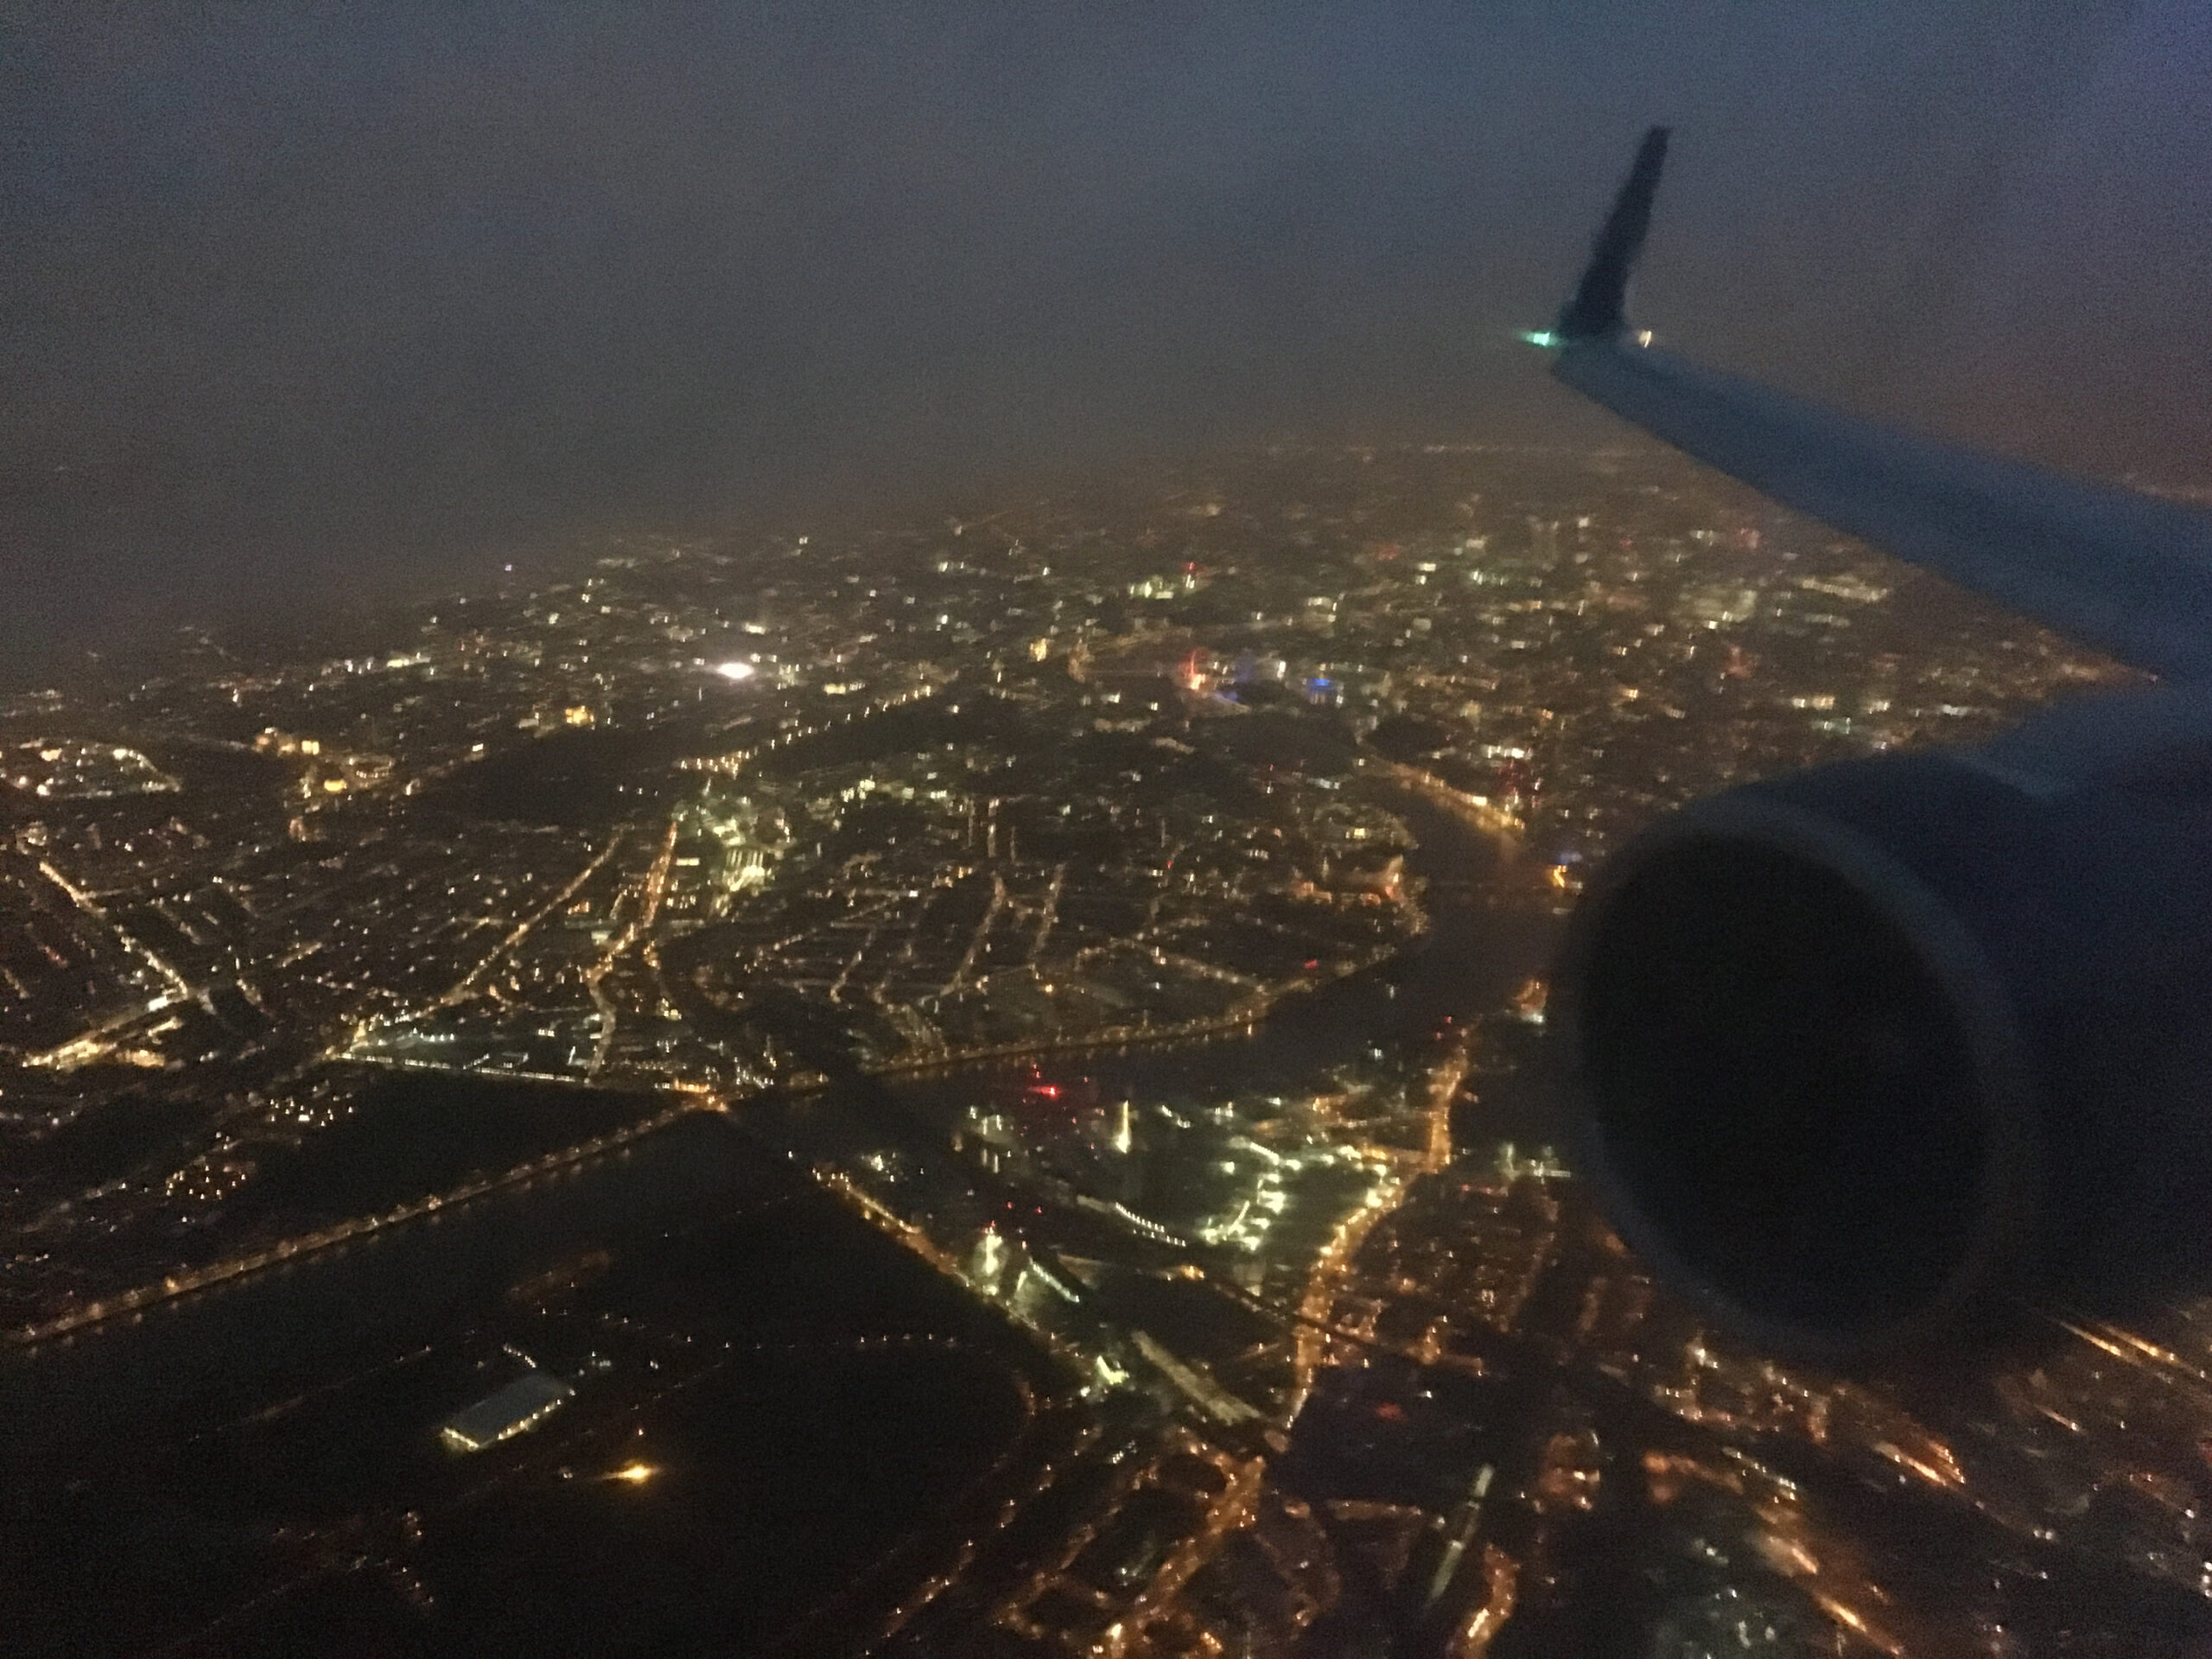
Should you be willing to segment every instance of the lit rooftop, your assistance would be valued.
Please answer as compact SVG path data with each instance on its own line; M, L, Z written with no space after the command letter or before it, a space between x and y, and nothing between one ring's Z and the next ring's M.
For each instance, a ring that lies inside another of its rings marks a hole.
M440 1438L449 1448L464 1452L477 1452L529 1430L566 1402L575 1392L568 1383L543 1370L531 1370L502 1389L455 1414L440 1427Z

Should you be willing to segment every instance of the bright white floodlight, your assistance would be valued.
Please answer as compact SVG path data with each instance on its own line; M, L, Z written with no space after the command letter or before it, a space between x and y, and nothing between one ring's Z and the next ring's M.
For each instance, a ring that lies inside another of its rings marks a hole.
M716 665L715 671L722 677L733 681L741 681L752 677L756 671L752 664L742 661L728 661Z

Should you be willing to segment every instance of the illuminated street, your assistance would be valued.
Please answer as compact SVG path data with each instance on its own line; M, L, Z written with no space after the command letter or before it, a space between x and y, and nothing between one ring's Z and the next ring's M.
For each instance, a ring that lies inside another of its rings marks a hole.
M2212 1324L2193 1304L2131 1328L2050 1311L2047 1352L1970 1394L1782 1365L1732 1344L1664 1297L1602 1227L1558 1152L1545 1080L1545 964L1584 870L1656 813L1701 792L1808 762L1986 733L2059 691L2126 677L1649 454L1433 448L1252 453L1110 501L1045 500L975 519L728 543L626 540L575 579L439 602L404 633L335 658L247 660L7 705L0 1073L10 1153L0 1394L54 1427L11 1474L15 1519L52 1541L30 1594L56 1633L83 1616L69 1553L117 1514L154 1516L213 1564L187 1589L162 1588L159 1549L124 1548L134 1652L265 1653L333 1625L459 1653L490 1630L590 1629L610 1650L1066 1655L1600 1652L1631 1627L1666 1654L2051 1652L2065 1606L2111 1608L2112 1659L2179 1658L2212 1634L2212 1537L2200 1523ZM119 1456L97 1426L154 1373L175 1381L143 1455ZM787 1586L754 1604L675 1594L676 1573ZM283 1363L248 1341L266 1326L301 1344Z

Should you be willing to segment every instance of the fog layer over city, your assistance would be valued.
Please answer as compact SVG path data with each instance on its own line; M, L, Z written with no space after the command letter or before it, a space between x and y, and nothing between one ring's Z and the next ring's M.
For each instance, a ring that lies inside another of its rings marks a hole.
M2069 466L2183 482L2205 441L2206 79L2212 22L2177 0L2042 9L1885 0L1789 11L1605 3L1576 6L1028 8L514 4L263 8L14 6L0 48L9 121L0 144L0 539L13 601L0 616L0 671L21 682L89 647L126 652L146 629L428 593L556 564L607 529L848 515L1064 469L1287 435L1605 437L1601 418L1567 409L1507 334L1547 318L1637 130L1671 119L1682 141L1643 317L1711 359Z

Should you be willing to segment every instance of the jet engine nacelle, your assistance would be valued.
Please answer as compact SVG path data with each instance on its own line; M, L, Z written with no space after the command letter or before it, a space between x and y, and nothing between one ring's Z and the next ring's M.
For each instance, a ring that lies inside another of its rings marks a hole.
M1675 814L1606 862L1572 921L1553 996L1582 1160L1624 1236L1662 1275L1758 1338L1795 1351L1837 1357L1957 1336L2018 1297L2091 1303L2212 1227L2212 695L2184 689L2123 694L2065 704L1981 750L1876 756L1740 788Z

